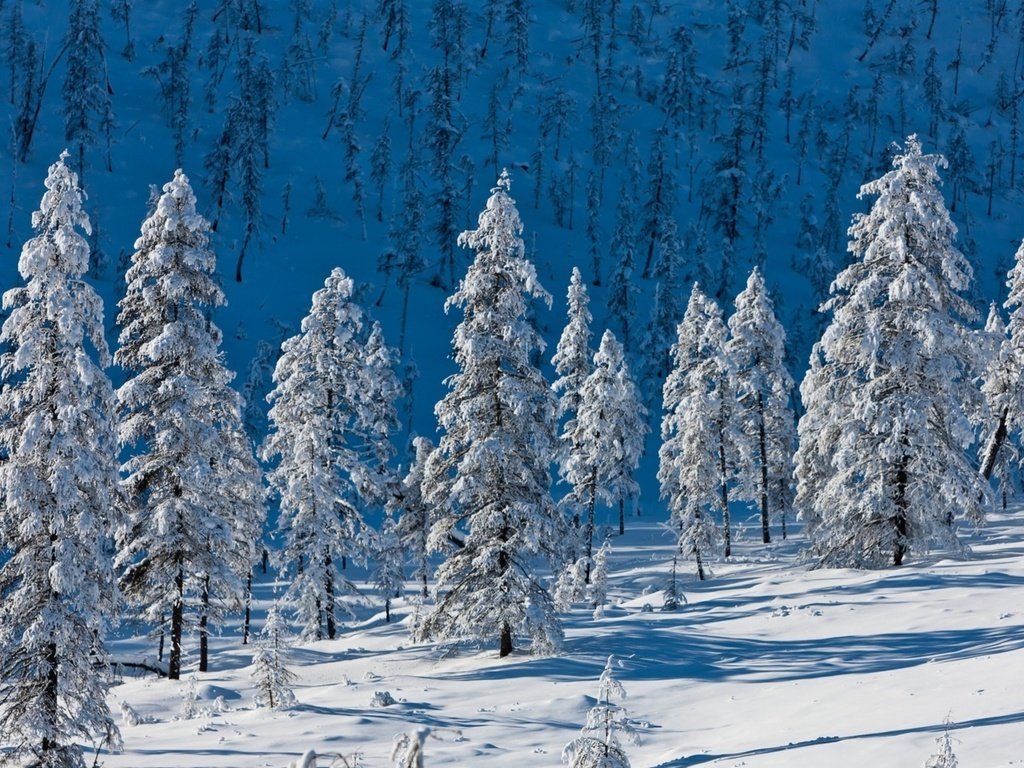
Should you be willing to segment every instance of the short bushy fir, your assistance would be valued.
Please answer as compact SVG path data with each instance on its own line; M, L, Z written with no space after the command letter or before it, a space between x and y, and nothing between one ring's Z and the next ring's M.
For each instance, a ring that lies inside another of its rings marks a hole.
M619 704L613 703L613 699L625 699L626 690L614 676L615 657L609 656L599 681L597 703L588 713L586 725L581 729L582 735L567 744L562 753L562 761L572 768L629 768L630 764L622 743L623 739L632 743L639 743L638 734L630 723L625 709Z
M269 609L263 626L257 638L257 650L253 657L253 667L251 675L256 691L256 706L283 709L295 704L295 697L292 688L295 676L285 665L288 640L288 629L278 605L274 603Z

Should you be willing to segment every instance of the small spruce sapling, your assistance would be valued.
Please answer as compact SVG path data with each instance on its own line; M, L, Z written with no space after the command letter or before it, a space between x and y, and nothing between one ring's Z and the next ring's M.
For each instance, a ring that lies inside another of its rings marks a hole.
M278 709L287 708L295 704L295 697L291 686L296 677L285 665L285 655L289 638L286 625L279 607L276 603L268 611L266 619L257 641L257 650L253 657L253 670L251 674L256 690L255 702L257 706Z
M625 699L626 695L625 689L613 674L615 659L610 655L600 678L597 703L588 713L586 725L581 729L582 735L567 744L562 753L562 760L571 768L630 768L630 763L622 744L623 739L634 744L639 743L639 736L628 720L626 709L612 702L613 698Z

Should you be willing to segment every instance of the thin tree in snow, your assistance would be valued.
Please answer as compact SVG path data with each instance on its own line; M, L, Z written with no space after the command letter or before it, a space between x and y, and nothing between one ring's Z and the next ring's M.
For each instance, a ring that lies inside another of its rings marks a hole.
M235 375L225 367L221 330L209 320L211 311L226 302L216 274L216 256L209 245L209 223L196 211L196 199L186 175L178 169L142 226L126 277L128 287L119 306L120 346L114 359L129 375L117 393L120 442L132 452L123 466L125 490L131 500L130 521L120 536L118 561L123 592L146 620L170 636L168 677L180 678L183 635L189 622L197 624L200 635L200 669L207 669L207 623L242 604L245 580L255 560L264 517L260 472L242 418L242 399L230 384Z
M288 629L278 605L274 603L269 609L263 626L257 638L257 650L253 657L251 677L257 692L255 697L257 706L275 709L285 709L295 704L295 698L292 688L295 676L286 666L286 655L288 643Z
M924 768L958 768L959 763L952 746L952 738L947 728L942 737L936 738L936 751L928 759L924 764Z
M595 525L595 508L599 501L610 507L639 492L633 473L639 461L647 431L646 411L629 376L621 346L610 331L606 331L593 361L593 370L579 388L580 402L576 417L567 425L566 438L571 447L562 471L563 479L573 487L567 497L569 503L585 512L582 538L585 554L585 582L590 583Z
M782 513L792 472L792 447L795 443L796 420L790 404L794 383L786 365L785 331L777 319L760 270L755 267L748 279L746 287L737 298L735 311L728 321L730 336L725 348L734 368L735 394L737 404L735 417L739 432L737 484L740 498L758 502L761 515L762 542L770 543L770 512Z
M671 351L674 367L664 383L658 478L662 497L668 501L671 528L679 536L679 553L695 556L698 578L705 579L704 562L710 554L718 551L720 535L711 514L713 509L722 513L724 526L728 526L728 484L735 439L731 410L734 396L724 349L726 330L720 307L695 284L684 317L677 330L677 340Z
M430 574L428 558L428 538L430 527L430 508L423 497L422 486L426 466L434 447L427 437L415 437L413 441L414 459L407 473L402 479L396 493L392 496L390 504L392 510L397 517L395 530L400 542L405 561L412 565L411 577L418 583L421 598L428 598L428 579Z
M832 321L815 347L800 391L806 411L799 424L800 445L796 457L797 503L817 554L824 563L865 567L900 566L909 552L940 544L958 547L953 520L959 515L972 522L980 521L991 491L965 454L975 437L969 414L977 412L980 395L973 383L977 375L974 342L964 323L975 314L961 293L967 289L973 274L967 259L952 245L956 232L939 190L942 156L924 154L915 135L893 161L893 170L861 188L860 196L878 196L869 213L854 216L848 249L855 259L833 282L832 297L822 308L832 313Z
M478 229L463 233L458 242L477 251L476 259L445 307L462 309L463 317L453 336L454 358L460 371L447 378L449 391L435 409L443 436L429 460L422 490L436 516L430 532L430 547L449 553L437 572L437 603L424 620L421 633L424 637L497 639L500 657L512 653L516 635L529 635L535 652L549 651L561 640L561 630L551 599L535 569L540 556L557 569L563 559L564 523L551 497L548 465L556 445L555 426L557 403L549 385L532 362L533 353L543 349L543 342L528 314L528 298L551 299L539 283L533 264L525 258L521 219L509 193L510 177L504 171L479 218Z
M336 611L345 605L338 600L341 593L355 589L340 571L347 559L364 560L368 554L369 530L358 505L362 502L383 505L393 480L386 466L391 454L389 435L398 425L394 402L398 388L376 325L368 334L364 312L352 299L353 281L339 268L334 268L321 289L314 293L309 314L303 319L300 333L285 341L274 374L275 389L268 395L270 431L261 449L262 458L275 464L267 476L271 491L280 501L278 532L283 547L276 555L289 583L283 601L301 623L301 640L336 637Z
M630 768L630 763L622 742L639 743L639 736L629 720L625 708L620 704L614 703L614 699L625 699L626 691L614 675L615 658L610 655L599 680L597 703L588 713L587 721L581 730L582 734L564 747L561 760L571 768Z
M110 361L104 334L101 297L82 279L89 265L89 247L81 232L90 233L76 176L66 165L67 151L49 170L40 209L31 218L36 235L24 244L17 268L27 283L4 293L2 306L9 313L0 331L2 390L0 396L0 588L0 726L9 759L41 768L85 768L79 740L116 748L121 740L105 701L110 683L103 634L105 621L113 615L116 591L111 562L110 539L124 509L118 488L112 385L103 369Z

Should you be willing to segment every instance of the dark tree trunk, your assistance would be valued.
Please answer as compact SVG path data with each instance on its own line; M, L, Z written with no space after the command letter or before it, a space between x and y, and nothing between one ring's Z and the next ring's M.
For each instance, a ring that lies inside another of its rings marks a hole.
M758 392L759 428L759 441L761 472L761 491L760 498L762 533L763 543L770 543L771 539L769 525L769 509L768 494L769 484L766 431L763 394Z
M204 672L208 671L208 634L209 602L209 576L204 579L201 601L202 611L199 622L199 629L200 651L199 671Z
M624 535L625 529L624 499L620 497L619 502L619 536Z
M182 651L184 577L183 572L180 567L175 579L175 601L172 607L170 638L170 648L168 660L168 679L175 680L180 679Z
M248 644L250 635L251 625L252 592L253 580L253 572L250 568L247 578L245 607L243 629L243 645Z
M725 543L724 553L727 558L731 555L731 535L730 516L728 502L727 465L726 461L724 443L720 440L719 447L720 471L720 478L721 482L720 486L723 520L724 543Z
M894 549L894 566L901 566L908 548L908 521L906 492L908 481L908 475L906 469L907 460L905 456L899 461L895 475L896 490L895 499L896 513L894 521L896 535Z
M1008 435L1007 421L1008 419L1008 408L1004 407L995 431L987 444L984 455L981 469L981 473L986 480L990 479L996 465L999 452Z
M324 610L328 639L335 640L336 634L334 583L331 558L328 553L325 557L325 591L326 601L324 606Z
M593 540L595 524L596 489L597 479L597 470L595 467L592 471L588 486L589 497L588 502L586 527L585 531L586 541L586 554L587 560L585 570L585 583L590 585L592 567L591 560L593 552Z
M506 622L504 622L501 628L499 648L499 658L504 658L511 654L514 649L513 646L511 626Z

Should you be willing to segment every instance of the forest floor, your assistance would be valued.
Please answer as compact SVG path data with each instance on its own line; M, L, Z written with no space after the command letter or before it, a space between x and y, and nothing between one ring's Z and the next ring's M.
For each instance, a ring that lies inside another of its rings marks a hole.
M644 519L630 519L625 537L616 537L611 562L609 606L601 620L582 607L565 616L566 641L561 655L537 658L521 652L501 661L491 646L414 644L407 633L415 605L399 600L391 623L368 602L337 639L297 646L288 651L298 705L283 711L255 708L250 664L254 646L242 646L236 630L214 638L210 673L193 673L196 658L188 657L182 681L127 676L109 694L114 713L125 700L149 723L122 726L124 752L99 757L107 768L284 768L308 749L317 750L321 768L337 754L368 768L389 767L393 737L420 726L432 729L424 764L497 767L560 766L562 747L577 735L595 701L597 681L610 653L622 662L615 673L629 694L625 703L643 741L626 747L633 766L676 768L704 765L786 768L922 767L947 727L962 768L1024 765L1024 699L1020 684L1024 668L1024 521L1018 508L963 537L971 551L963 558L939 552L898 569L875 571L812 569L801 558L802 538L762 546L752 519L729 560L713 564L714 578L697 583L686 564L681 584L686 601L677 611L662 611L663 591L671 566L671 541L660 526ZM112 644L121 656L150 652L153 642L129 637ZM182 700L194 689L199 716L181 720ZM260 609L270 604L276 584L260 583ZM396 703L375 707L375 693L388 691Z

